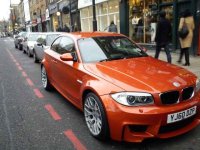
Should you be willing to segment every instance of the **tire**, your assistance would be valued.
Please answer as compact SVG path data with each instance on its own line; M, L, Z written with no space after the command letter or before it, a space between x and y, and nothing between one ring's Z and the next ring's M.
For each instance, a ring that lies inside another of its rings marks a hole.
M84 113L85 121L88 128L92 136L93 136L98 139L103 140L104 140L108 139L109 135L109 128L107 119L105 111L103 106L98 96L91 92L92 93L88 93L84 99L84 110L83 108Z
M27 46L27 51L28 57L32 57L31 52L30 54L30 50Z
M33 58L35 63L38 63L39 61L36 54L34 50L33 51Z
M41 69L41 77L43 88L48 91L52 90L52 85L51 85L47 76L46 70L44 66L42 66Z
M26 53L26 52L24 48L23 47L22 45L22 50L25 55Z
M15 45L16 50L18 48L16 44Z
M21 50L23 49L22 46L21 47L19 43L18 45L18 49Z

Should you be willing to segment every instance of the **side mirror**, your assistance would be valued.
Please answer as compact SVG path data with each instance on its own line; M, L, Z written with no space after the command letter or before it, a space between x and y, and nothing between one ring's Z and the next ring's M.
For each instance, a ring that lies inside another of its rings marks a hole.
M147 49L144 47L142 47L142 50L145 52L147 52Z
M73 61L74 60L71 54L72 53L64 53L66 54L62 54L60 57L61 60L64 61Z
M145 47L141 47L141 49L145 52L147 52L147 49Z

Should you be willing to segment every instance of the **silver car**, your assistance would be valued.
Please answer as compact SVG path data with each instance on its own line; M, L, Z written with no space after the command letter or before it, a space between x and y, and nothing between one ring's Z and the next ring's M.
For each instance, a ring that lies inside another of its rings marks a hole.
M19 34L14 37L14 42L15 48L19 48L17 49L22 50L22 43L24 40L27 34L27 32L20 32Z
M42 33L36 32L31 32L30 33L29 32L25 38L26 39L22 42L23 48L23 52L28 54L29 57L33 56L33 51L34 45L36 42L38 38L39 37L40 37Z
M36 63L42 60L44 55L44 50L50 47L52 43L61 33L55 32L46 32L48 33L43 33L38 37L37 41L34 45L33 52L34 62Z

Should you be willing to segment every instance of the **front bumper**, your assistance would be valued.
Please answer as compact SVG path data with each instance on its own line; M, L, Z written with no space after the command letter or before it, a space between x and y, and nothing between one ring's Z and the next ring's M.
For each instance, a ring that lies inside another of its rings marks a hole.
M120 104L115 101L108 95L101 96L102 101L104 105L107 115L108 122L110 130L110 135L113 140L121 141L136 142L141 142L145 139L152 138L168 138L180 135L189 131L196 127L200 122L200 91L196 96L189 100L182 102L178 104L171 105L155 106L156 105L148 106L130 107L124 106ZM187 109L192 107L197 105L197 111L195 115L186 119L173 123L167 124L167 118L168 114L179 112Z

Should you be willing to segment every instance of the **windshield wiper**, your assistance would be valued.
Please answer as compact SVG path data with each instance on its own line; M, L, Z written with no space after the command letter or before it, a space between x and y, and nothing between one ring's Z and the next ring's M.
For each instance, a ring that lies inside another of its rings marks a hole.
M104 59L103 59L98 62L101 62L110 61L114 59L108 58Z

